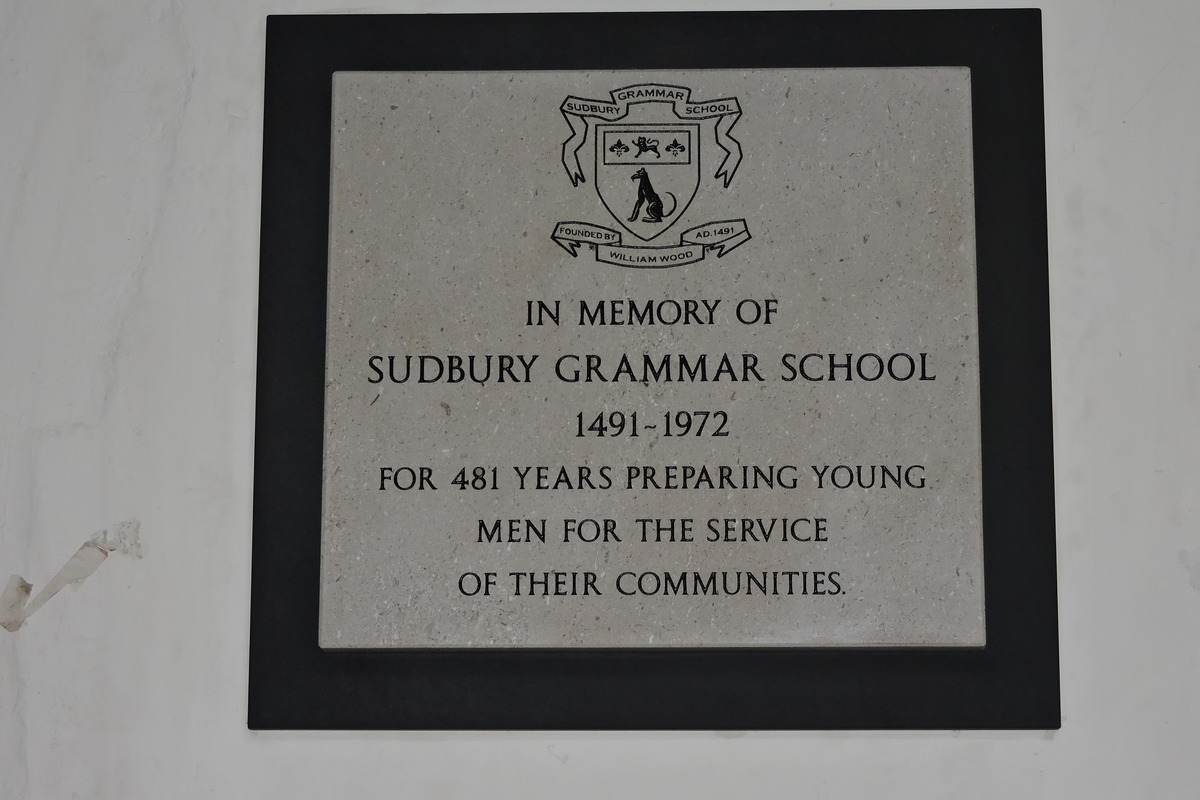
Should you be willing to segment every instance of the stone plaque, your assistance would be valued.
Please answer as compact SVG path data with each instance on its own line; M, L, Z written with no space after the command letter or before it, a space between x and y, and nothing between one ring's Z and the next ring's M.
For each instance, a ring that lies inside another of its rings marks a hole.
M978 647L985 644L980 410L971 77L967 67L555 72L338 72L333 78L319 642L326 649L868 646Z
M1042 48L1038 10L278 16L267 20L248 723L254 729L684 730L1058 728L1059 712Z

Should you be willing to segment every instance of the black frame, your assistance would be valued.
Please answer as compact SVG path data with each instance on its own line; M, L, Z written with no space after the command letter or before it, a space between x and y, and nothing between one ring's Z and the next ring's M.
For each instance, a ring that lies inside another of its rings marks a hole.
M1053 484L1045 164L1040 11L1034 10L811 12L269 17L267 30L248 726L260 729L1054 729L1060 726ZM987 647L982 649L451 650L331 653L317 646L332 73L336 71L741 68L914 66L971 67L978 262Z

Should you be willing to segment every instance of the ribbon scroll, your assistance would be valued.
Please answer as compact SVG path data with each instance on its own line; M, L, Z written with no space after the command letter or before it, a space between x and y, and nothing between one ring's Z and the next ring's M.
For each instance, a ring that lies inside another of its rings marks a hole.
M587 139L588 119L594 118L609 122L624 119L628 114L630 105L651 102L672 102L675 115L681 120L703 120L716 118L716 142L726 154L713 176L722 179L726 188L730 185L742 157L741 144L729 134L742 113L736 97L702 101L692 101L690 88L660 84L648 83L629 86L610 92L611 102L570 96L561 103L560 110L572 130L572 136L563 144L562 157L563 165L575 186L586 181L577 154Z

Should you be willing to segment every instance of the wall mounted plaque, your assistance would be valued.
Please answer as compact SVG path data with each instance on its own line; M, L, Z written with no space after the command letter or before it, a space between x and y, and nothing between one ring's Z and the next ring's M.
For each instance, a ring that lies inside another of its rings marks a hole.
M871 728L1058 727L1058 705L1040 36L1037 11L270 18L268 28L250 714L253 728Z

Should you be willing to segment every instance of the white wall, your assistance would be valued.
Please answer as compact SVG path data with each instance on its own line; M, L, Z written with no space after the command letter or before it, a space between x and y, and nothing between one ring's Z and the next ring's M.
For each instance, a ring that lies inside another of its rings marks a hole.
M60 594L15 635L0 630L0 798L399 797L649 797L1012 798L1016 797L1193 798L1200 792L1200 344L1200 4L1184 1L1049 2L1044 14L1058 508L1063 728L1057 733L647 734L255 734L245 729L259 181L264 14L338 9L313 2L104 0L0 0L0 579L17 572L40 586L93 531L130 517L141 521L146 558L111 557L78 591ZM413 1L355 6L356 11L555 10L561 3L441 4ZM734 8L735 3L656 3L655 9ZM611 11L646 8L627 0L571 6Z

